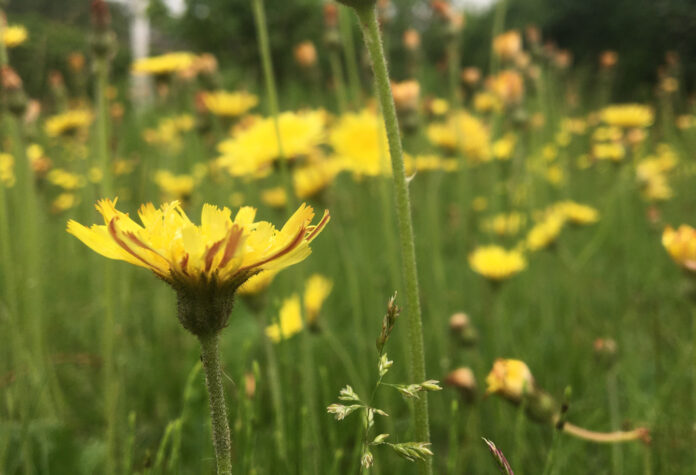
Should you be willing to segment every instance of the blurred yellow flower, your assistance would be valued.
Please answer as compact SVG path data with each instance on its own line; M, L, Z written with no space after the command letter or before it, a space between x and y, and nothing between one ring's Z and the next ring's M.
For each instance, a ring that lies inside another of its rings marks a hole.
M47 178L50 183L65 190L73 191L86 185L85 177L56 167L47 174Z
M681 224L676 231L670 225L663 231L662 238L662 244L675 262L685 269L691 272L696 272L696 229L686 224Z
M449 103L445 100L441 98L436 98L429 102L429 109L431 113L435 116L443 116L448 113L449 109Z
M65 192L58 195L53 201L51 205L51 211L56 214L64 212L76 206L80 202L79 198L76 194L69 192Z
M522 51L522 41L520 33L516 30L512 30L496 36L493 40L493 52L504 60L511 60Z
M14 186L16 179L14 172L14 158L12 155L5 153L0 153L0 182L4 187L10 188Z
M495 158L501 160L508 160L511 158L514 151L517 139L515 135L511 133L507 133L501 138L494 142L492 146L492 153Z
M240 295L254 295L259 293L268 288L277 273L273 271L263 271L251 277L239 287L237 293Z
M507 105L516 104L520 102L524 94L524 82L522 77L517 71L511 70L502 70L497 76L489 77L486 82L487 88L497 96L501 101Z
M331 184L339 170L339 164L334 160L318 159L294 170L292 175L294 191L296 196L301 199L305 199L315 196Z
M267 205L274 208L282 208L286 206L288 198L284 188L281 186L270 188L261 191L261 201Z
M460 112L450 117L446 123L434 123L429 125L426 132L429 140L434 144L452 151L456 150L459 144L463 152L468 159L474 163L489 161L491 157L490 136L488 129L480 120L464 112Z
M161 76L166 75L185 70L191 67L195 60L196 56L187 52L171 52L163 55L138 59L131 65L131 69L134 73L139 74Z
M487 231L495 234L499 236L511 236L517 234L524 225L526 221L525 215L519 212L513 212L509 213L502 213L495 215L484 221L483 228Z
M509 251L497 245L480 246L469 255L469 263L473 271L493 281L500 281L511 277L525 269L527 264L525 259L521 252L513 250Z
M218 150L222 155L218 160L219 165L226 169L232 176L261 176L269 171L270 166L275 159L280 158L280 152L274 120L270 118L257 118L247 128L240 128L234 133L233 137L218 144ZM284 112L278 116L282 148L282 153L285 158L291 159L312 154L325 139L325 131L326 113L320 110L299 112Z
M621 105L612 105L605 108L601 111L601 118L603 122L609 125L625 128L637 128L648 127L652 125L654 117L653 111L650 107L638 104L623 104Z
M324 228L330 218L327 210L317 225L310 225L315 213L312 208L303 204L289 219L280 231L266 221L255 222L256 210L250 207L240 208L233 221L230 209L205 204L202 209L200 226L193 224L177 201L164 204L158 209L150 203L142 205L139 211L142 226L115 208L116 201L105 199L97 202L97 210L102 214L105 224L88 228L71 219L66 229L94 251L108 258L125 261L148 269L177 289L203 288L208 289L221 289L233 292L252 275L264 271L277 271L302 261L311 253L310 244Z
M181 199L185 200L189 198L193 192L196 183L194 177L188 174L176 175L167 170L158 170L155 174L153 180L160 189L167 199Z
M473 100L473 104L474 108L477 112L484 113L498 111L502 109L502 103L499 98L495 95L489 92L483 92L475 93Z
M265 331L269 339L275 343L285 340L300 332L303 328L303 324L301 312L301 305L299 295L293 294L291 297L284 300L281 307L278 318L279 322L268 326Z
M625 156L625 149L623 145L619 143L597 143L593 145L592 154L596 159L601 160L610 160L616 162L623 160Z
M79 131L86 132L93 119L93 115L91 111L87 110L74 110L49 117L46 121L44 127L48 136L53 137L57 137L63 135L70 135Z
M388 150L386 133L383 122L379 118L375 112L364 110L360 112L344 114L332 129L329 136L329 142L333 149L337 159L341 161L346 169L359 176L365 175L370 176L382 175L391 173L391 164Z
M206 92L202 93L202 100L208 110L215 115L227 117L236 117L244 114L258 104L258 97L245 91L235 92L217 91L215 92Z
M325 300L331 292L333 285L332 281L319 274L313 274L307 281L305 285L304 298L304 305L307 324L311 326L316 322L322 306Z
M491 371L486 378L487 389L486 394L498 394L511 401L518 402L522 400L523 396L534 391L534 379L528 367L523 361L514 359L497 359L495 362Z
M595 208L568 200L557 203L554 207L555 210L565 217L565 218L572 223L582 225L596 223L599 219L599 213Z
M564 217L557 213L551 213L532 228L527 235L526 242L526 248L532 251L536 251L547 247L557 239L562 229L564 222Z
M25 27L20 25L12 25L5 28L3 32L3 40L5 47L9 48L13 48L20 45L26 41L28 37L28 33Z

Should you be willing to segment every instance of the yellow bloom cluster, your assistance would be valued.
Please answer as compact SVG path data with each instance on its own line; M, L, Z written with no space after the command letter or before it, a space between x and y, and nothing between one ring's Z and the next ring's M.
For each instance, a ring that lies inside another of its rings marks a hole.
M13 48L20 45L26 41L28 37L27 31L25 27L20 25L13 25L5 28L3 32L3 41L6 48Z
M196 58L194 54L186 52L171 52L163 55L138 59L131 66L131 70L137 74L161 76L171 74L185 70L189 68L193 65Z
M67 230L96 252L111 259L121 260L149 269L176 288L202 285L229 288L233 291L251 276L262 271L278 271L303 260L311 253L310 244L323 229L330 219L327 210L317 225L310 225L315 213L312 208L303 204L279 231L266 221L255 221L256 209L249 207L240 208L233 220L229 208L220 208L207 204L203 206L200 225L193 224L177 202L166 203L158 209L151 204L142 205L138 213L142 226L115 208L116 202L107 199L97 202L97 210L102 214L105 224L86 227L72 220L68 222Z
M274 120L270 118L256 118L247 127L237 129L232 137L218 144L218 150L222 155L218 160L218 164L233 176L263 176L269 172L273 161L281 156ZM299 112L284 112L278 117L282 147L282 155L289 160L312 154L325 139L325 131L326 115L323 110Z
M194 117L188 114L183 114L175 116L162 118L158 122L156 128L147 128L143 133L144 141L152 145L164 146L168 151L175 152L181 148L182 144L182 134L192 130L195 125L195 121Z
M475 272L493 281L500 281L513 276L525 269L527 265L525 258L521 252L514 250L509 251L497 245L489 245L476 248L469 256L469 263L472 269Z
M67 171L56 167L47 174L47 180L52 184L66 190L73 191L83 187L87 184L84 176Z
M46 121L44 127L48 136L55 137L74 134L78 132L86 132L93 119L93 115L91 111L87 110L72 110L67 112L49 117Z
M549 213L545 218L534 226L532 228L528 233L526 239L526 248L531 251L536 251L547 247L557 239L562 229L564 222L564 217L558 213Z
M245 91L235 92L217 91L215 92L206 92L202 94L202 100L207 109L214 115L225 117L235 117L243 115L258 104L258 97Z
M662 244L675 262L685 269L691 272L696 272L696 228L683 224L676 230L669 226L663 231L662 240Z
M636 168L636 175L644 198L649 201L664 201L669 199L673 196L673 192L668 182L668 175L676 166L678 162L677 156L673 149L666 144L659 144L657 148L655 156L649 156L639 162Z
M653 112L650 107L638 104L622 104L620 105L612 105L605 108L601 111L601 118L604 123L613 126L625 128L641 128L648 127L653 124L654 116Z
M519 212L512 212L510 213L500 213L493 216L483 222L483 229L499 236L511 236L517 234L526 222L526 216Z

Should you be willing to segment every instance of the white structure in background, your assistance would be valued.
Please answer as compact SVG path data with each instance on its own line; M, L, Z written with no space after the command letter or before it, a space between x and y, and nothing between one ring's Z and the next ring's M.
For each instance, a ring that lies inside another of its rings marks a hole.
M150 48L150 24L147 15L147 0L128 0L131 14L130 25L130 40L131 56L134 61L148 56ZM152 81L150 77L145 75L136 75L131 73L131 99L133 104L138 105L146 104L151 100L152 94Z

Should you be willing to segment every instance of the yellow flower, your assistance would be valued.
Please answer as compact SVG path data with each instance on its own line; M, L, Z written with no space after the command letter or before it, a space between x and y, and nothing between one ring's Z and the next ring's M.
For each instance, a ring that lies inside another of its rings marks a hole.
M696 272L696 229L683 223L676 231L672 227L668 226L663 232L662 239L662 244L675 262L685 269L692 272Z
M319 274L315 274L310 276L305 285L304 298L304 305L307 324L311 326L315 323L322 307L323 303L330 293L332 289L333 285L332 281Z
M13 25L5 27L3 34L3 40L5 47L9 48L13 48L25 42L28 37L27 31L25 27L20 25Z
M519 103L522 99L524 92L524 83L522 77L517 71L511 70L505 70L500 72L497 76L491 77L487 80L487 87L504 103L508 105Z
M169 171L165 170L158 170L154 176L154 181L166 197L170 198L185 199L191 196L195 186L195 178L188 174L180 175L175 175Z
M534 391L534 379L528 367L523 361L514 359L497 359L495 362L491 371L486 378L487 389L486 394L498 394L511 401L518 402L522 400L523 396Z
M56 214L66 211L72 208L78 204L80 200L78 196L73 193L66 192L58 195L54 200L51 205L51 211Z
M66 171L66 170L56 168L52 170L47 174L47 178L50 183L64 189L64 190L73 191L86 185L86 181L84 177L80 175Z
M532 251L536 251L547 247L557 239L562 229L564 222L564 217L556 213L552 213L532 228L527 235L526 242L527 248Z
M492 148L492 153L495 158L501 160L509 160L512 156L516 143L516 135L509 133L504 136L493 143Z
M494 111L498 111L502 108L502 104L496 95L489 92L480 92L475 94L473 100L474 108L477 112L484 113Z
M248 127L238 129L231 139L226 140L217 145L222 155L218 160L219 165L226 169L232 176L258 176L268 172L273 161L280 157L280 152L274 120L270 117L256 119ZM282 153L285 158L291 159L312 154L324 140L326 116L325 111L285 112L278 117L282 147Z
M265 271L254 275L251 277L239 287L237 293L240 295L254 295L259 293L268 288L277 273L273 271Z
M616 162L621 161L625 156L625 150L624 146L619 143L598 143L593 145L592 153L595 158L599 160L610 160Z
M446 123L434 123L427 127L427 135L430 141L434 144L449 150L456 150L459 145L467 158L474 163L489 161L491 156L489 131L481 121L466 113L462 112L451 116Z
M295 169L292 176L294 189L296 196L301 199L309 198L316 195L323 190L332 182L339 170L338 165L334 160L316 160L304 166Z
M46 134L52 137L59 137L57 136L72 134L79 131L86 131L93 120L93 115L91 111L85 110L73 110L61 114L55 115L47 119L45 125Z
M207 203L203 206L200 226L192 223L177 202L166 203L157 209L150 203L142 205L139 211L142 226L115 208L116 201L105 199L99 201L96 207L104 218L105 225L94 225L88 228L70 219L67 230L96 252L108 258L125 261L148 269L177 289L199 286L234 290L251 276L262 271L277 271L302 261L311 253L310 243L322 231L329 219L328 210L316 226L310 224L314 216L313 209L303 204L286 223L280 231L266 221L255 222L256 209L249 207L240 208L233 221L229 207L221 209Z
M279 322L271 325L266 328L266 335L275 343L285 340L298 333L302 330L303 325L301 313L301 307L299 295L294 294L289 298L284 300L279 313Z
M518 233L522 226L524 226L526 219L522 213L516 212L509 213L501 213L493 216L484 222L483 227L488 231L500 236L514 235Z
M14 186L16 179L14 172L14 158L12 155L5 153L0 153L0 182L4 187L10 188Z
M431 113L436 116L444 116L449 110L449 103L445 99L439 98L434 98L429 104L429 108Z
M469 263L471 267L476 273L480 274L489 279L497 281L503 280L513 276L523 270L527 265L524 256L520 252L513 250L509 251L497 245L481 246L474 250L469 256Z
M192 130L195 124L195 119L190 114L183 114L178 116L166 117L160 120L155 128L147 128L143 133L143 138L147 143L155 145L163 145L171 151L176 152L181 148L182 143L181 134Z
M190 53L184 52L174 52L147 58L142 58L135 61L131 66L131 70L136 74L153 75L157 76L170 74L188 69L192 66L195 60L196 56Z
M364 110L360 112L344 114L330 132L329 141L338 160L344 163L345 168L357 175L377 176L391 173L391 163L388 151L386 132L383 123L373 111Z
M521 52L522 46L522 41L519 32L515 30L512 30L496 36L493 40L493 49L496 55L500 56L502 59L509 60L514 58L517 54Z
M202 100L208 110L215 115L227 117L234 117L242 115L258 104L258 97L245 91L237 92L218 91L216 92L207 92L202 94Z
M546 178L548 182L554 185L558 185L562 184L565 179L564 173L562 168L559 165L555 164L550 166L546 170Z
M102 181L103 177L103 171L98 167L91 167L88 171L87 175L88 179L91 183L99 183Z
M276 208L283 208L287 203L288 198L284 188L281 186L272 188L266 189L261 192L261 200L266 204L271 207Z
M598 221L599 217L598 211L594 208L568 200L556 204L554 208L556 210L560 213L569 221L575 224L579 224L581 225L594 223Z
M643 187L641 191L644 198L649 201L666 201L673 197L673 191L668 182L667 177L663 174L659 173L650 177L643 183Z
M601 117L602 121L609 125L625 128L639 128L648 127L652 125L654 117L652 109L650 107L638 104L624 104L608 106L601 111Z

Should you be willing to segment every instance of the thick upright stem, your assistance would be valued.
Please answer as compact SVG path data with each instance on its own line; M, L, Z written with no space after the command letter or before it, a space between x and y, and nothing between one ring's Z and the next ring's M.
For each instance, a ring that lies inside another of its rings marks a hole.
M410 376L413 381L425 381L425 362L420 303L414 239L409 193L405 172L401 139L386 63L377 20L375 7L356 10L363 32L364 38L372 63L377 91L385 123L391 158L402 261L404 282L406 287L406 304L410 350ZM423 394L414 404L415 434L417 441L430 442L429 428L427 396ZM429 460L420 465L420 474L432 474L432 466Z
M215 449L218 475L232 474L231 447L231 440L222 382L222 374L218 346L218 334L211 336L200 336L201 350L201 358L206 380L206 384L209 396L213 441Z

